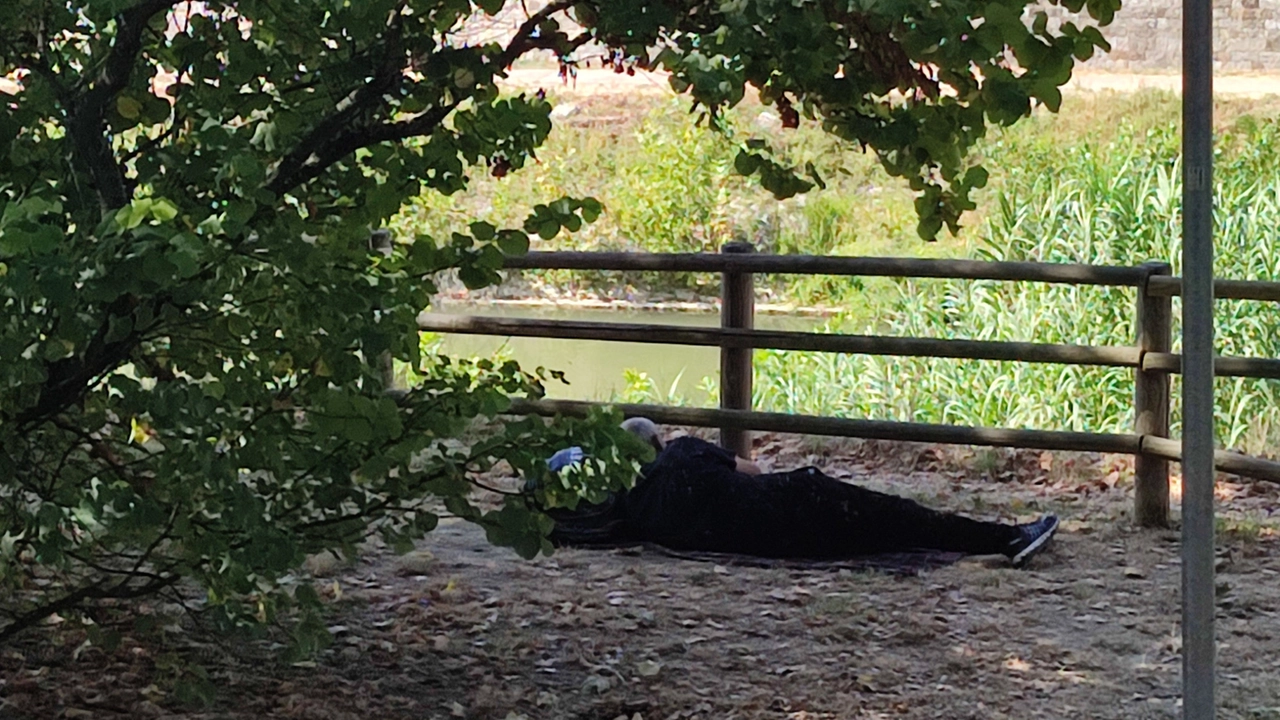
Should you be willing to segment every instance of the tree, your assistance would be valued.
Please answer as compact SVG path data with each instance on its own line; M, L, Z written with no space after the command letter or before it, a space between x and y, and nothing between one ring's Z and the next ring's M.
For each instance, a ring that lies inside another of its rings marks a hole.
M1056 112L1076 61L1110 48L1096 26L1068 21L1053 31L1042 9L1023 22L1031 3L1021 0L988 2L976 0L737 0L728 2L585 2L574 4L574 13L611 52L609 59L620 72L628 62L670 70L674 89L687 93L712 118L742 100L748 87L757 89L762 102L776 105L784 126L796 127L804 117L855 147L874 152L889 175L905 178L915 192L920 236L932 240L945 224L954 233L963 212L974 208L970 192L987 184L987 172L967 156L990 124L1007 125L1029 115L1035 101ZM785 198L823 183L813 167L787 168L762 141L749 140L739 152L735 166L742 175L758 175L763 187ZM1120 6L1119 0L1049 0L1075 14L1086 9L1096 25L1109 25Z
M105 601L176 589L183 577L196 580L220 615L235 622L270 619L282 605L316 603L307 585L283 593L279 582L309 553L352 548L374 530L400 548L436 523L423 498L440 498L450 512L485 524L492 539L531 555L545 549L548 521L515 496L499 511L483 513L465 500L475 475L503 459L534 479L544 458L580 431L597 457L625 467L610 425L544 427L540 420L507 421L493 437L459 443L472 418L499 414L512 394L539 395L544 376L514 366L420 358L414 317L430 302L435 274L452 267L473 287L495 279L503 254L527 249L525 231L474 224L470 236L418 240L383 254L370 249L370 231L424 186L446 193L465 187L467 166L483 161L518 169L550 131L547 102L535 97L500 98L492 80L518 56L541 45L532 19L507 47L463 47L449 36L472 8L468 2L210 3L204 8L158 0L66 4L23 2L0 20L3 70L23 69L23 85L0 118L0 275L0 478L0 577L21 598L0 639L56 611L91 610ZM593 201L563 199L538 210L536 226L576 225L600 211ZM386 394L381 360L387 353L424 373L406 394ZM547 504L574 500L565 487L544 484L537 492Z
M504 254L525 252L532 231L546 238L593 220L602 208L591 198L563 198L535 207L522 229L478 223L450 238L420 237L375 250L369 233L422 190L465 191L469 172L504 174L526 164L550 131L549 105L540 96L502 96L496 83L523 54L549 49L570 64L573 51L594 43L617 68L661 66L712 122L754 85L791 126L808 117L842 138L872 149L918 192L923 236L955 223L986 174L965 155L989 122L1008 123L1029 113L1033 97L1054 109L1074 59L1105 45L1095 29L1048 31L1041 14L1029 30L1019 18L1025 3L806 0L715 2L551 2L525 20L506 44L466 45L458 31L472 12L497 12L503 0L232 0L198 3L173 0L12 0L0 20L0 71L22 81L0 118L0 579L13 598L0 640L58 611L97 617L110 601L200 585L207 608L229 623L261 624L288 607L316 608L316 593L289 575L309 552L352 549L372 532L401 548L436 525L432 498L527 556L546 550L549 521L533 508L572 503L622 482L643 452L608 416L547 426L538 419L505 420L483 435L466 434L475 418L496 418L514 395L538 396L550 373L420 356L414 317L430 302L438 273L453 269L472 288L494 282ZM736 167L781 196L818 184L752 140L743 146ZM504 460L534 483L493 512L483 512L466 500L478 474ZM573 438L594 460L557 483L548 481L543 458ZM416 369L408 391L389 392L386 364L392 359ZM1090 13L1105 22L1117 2L1089 0ZM302 640L319 638L315 622L302 622Z

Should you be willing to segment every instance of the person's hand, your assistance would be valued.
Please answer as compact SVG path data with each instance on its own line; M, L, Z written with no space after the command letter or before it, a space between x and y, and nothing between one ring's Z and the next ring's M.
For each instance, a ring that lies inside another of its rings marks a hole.
M755 463L749 460L739 457L735 457L735 468L737 472L752 475L758 475L762 474L761 468Z
M559 451L552 455L547 461L548 468L553 472L557 472L565 467L581 462L586 457L584 452L581 447L574 446Z

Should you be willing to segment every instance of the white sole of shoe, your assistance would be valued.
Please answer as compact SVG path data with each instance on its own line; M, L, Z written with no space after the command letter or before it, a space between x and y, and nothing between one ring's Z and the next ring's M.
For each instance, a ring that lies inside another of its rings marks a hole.
M1059 526L1059 522L1056 518L1050 527L1011 559L1014 567L1021 567L1032 556L1051 540Z

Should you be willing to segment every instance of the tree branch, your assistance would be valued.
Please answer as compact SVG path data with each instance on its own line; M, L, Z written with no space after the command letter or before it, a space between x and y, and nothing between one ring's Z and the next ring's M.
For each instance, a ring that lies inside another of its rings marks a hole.
M57 613L78 608L89 600L108 599L132 599L153 593L175 584L181 578L176 575L159 577L141 586L129 587L129 577L109 588L98 585L83 587L53 602L36 608L15 618L7 625L0 630L0 646L24 630Z
M154 481L153 477L140 477L134 474L127 463L121 459L111 447L107 441L95 438L81 428L69 422L64 418L56 416L52 420L53 424L60 429L76 437L90 448L89 457L103 461L140 496L148 493Z
M19 426L26 428L64 410L67 406L76 402L82 397L93 380L126 360L138 342L159 325L158 319L148 328L134 328L123 338L109 341L107 337L110 330L110 317L127 317L133 314L140 301L132 295L124 295L112 302L106 309L104 320L82 356L73 356L47 364L47 377L35 406L18 413L14 419ZM160 297L152 301L157 309L166 302L167 298Z
M278 196L316 178L336 162L360 149L382 142L397 141L417 136L430 134L457 106L456 102L426 111L411 119L392 123L387 123L360 130L351 130L338 135L318 149L303 142L292 154L306 155L288 175L279 174L265 187Z
M398 14L388 28L388 40L383 60L370 80L339 103L334 114L320 121L292 151L282 159L265 187L277 196L315 177L327 167L356 149L345 150L335 155L334 145L345 145L352 132L349 128L361 115L370 111L379 98L402 81L406 58L403 52L401 23ZM310 171L317 166L321 169L317 172Z
M73 100L69 109L67 130L77 157L92 177L104 214L127 205L131 196L123 169L116 161L104 128L107 105L128 83L142 47L142 36L151 18L174 5L179 0L144 0L119 14L116 20L117 28L112 49L103 64L102 71L83 94Z
M525 53L534 49L552 49L539 44L535 34L538 30L540 25L552 15L570 8L575 4L575 0L558 0L550 3L537 12L529 16L521 25L498 60L499 67L506 69Z
M350 127L352 122L369 103L391 88L391 81L400 82L403 77L403 64L389 62L397 56L398 42L387 55L387 60L377 74L353 95L346 106L316 126L278 166L265 188L279 196L318 177L330 166L356 151L378 143L399 141L429 134L458 106L457 101L433 108L407 120L379 124L361 128ZM539 37L535 35L540 25L552 15L572 7L574 0L556 0L532 15L523 23L496 62L497 67L507 68L521 55L535 49L549 49L564 53L580 47L592 38L585 33L571 40L555 37Z

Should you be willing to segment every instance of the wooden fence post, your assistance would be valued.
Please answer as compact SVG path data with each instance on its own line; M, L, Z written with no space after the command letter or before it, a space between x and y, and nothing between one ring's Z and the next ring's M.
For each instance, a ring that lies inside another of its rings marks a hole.
M752 410L753 374L751 348L720 348L720 408L725 409ZM753 329L754 325L754 290L753 273L729 271L722 273L722 294L721 327ZM751 433L744 429L720 428L721 446L741 457L751 458ZM737 241L723 244L721 253L753 253L756 249L748 242Z
M380 354L376 362L382 376L384 392L395 394L399 390L392 355L387 351ZM393 254L394 248L392 233L386 229L376 229L371 234L369 244L370 250L389 258Z
M1168 353L1171 348L1171 297L1154 297L1148 294L1148 281L1153 276L1171 275L1171 265L1163 262L1149 262L1139 266L1143 273L1137 289L1137 343L1140 353L1139 367L1135 369L1135 409L1134 432L1137 436L1150 435L1167 438L1169 434L1170 400L1170 380L1167 372L1142 369L1142 361L1147 353ZM1135 458L1135 521L1141 527L1167 527L1169 513L1169 460L1139 453Z

